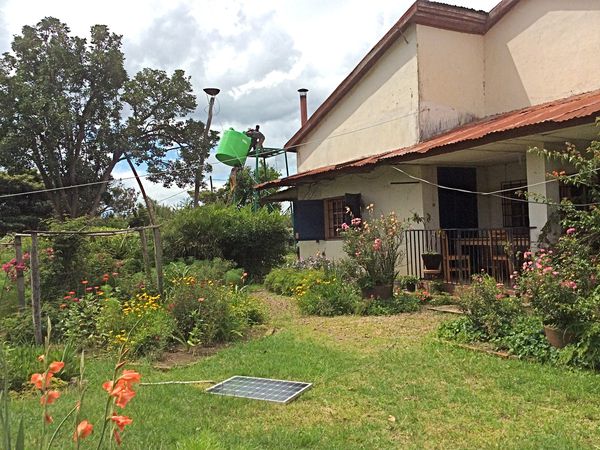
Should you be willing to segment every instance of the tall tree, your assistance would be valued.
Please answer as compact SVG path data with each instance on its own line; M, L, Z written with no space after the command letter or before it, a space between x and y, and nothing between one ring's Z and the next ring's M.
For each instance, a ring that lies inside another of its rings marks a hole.
M30 173L15 175L10 175L0 171L0 196L10 196L0 198L0 236L13 232L21 232L27 230L41 229L43 220L48 219L52 216L52 206L44 197L12 195L44 188L41 182L35 173Z
M217 141L217 134L212 131L207 142L202 141L203 123L187 117L197 108L189 77L178 69L170 76L162 70L144 69L129 78L124 68L121 36L110 32L105 25L92 26L89 40L71 35L68 26L55 18L47 17L34 26L25 26L12 43L12 52L4 54L0 61L0 165L12 172L35 168L41 177L55 212L58 217L76 217L87 214L97 214L103 210L102 201L111 183L114 167L127 155L137 163L146 163L152 180L184 187L193 182L194 172L198 167L208 169L206 162L209 150ZM168 161L167 150L173 147L182 149L184 161ZM89 185L68 189L63 188L82 184Z

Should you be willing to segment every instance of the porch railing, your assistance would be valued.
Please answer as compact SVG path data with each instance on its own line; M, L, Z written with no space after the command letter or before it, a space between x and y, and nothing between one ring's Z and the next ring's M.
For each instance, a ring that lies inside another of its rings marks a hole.
M524 252L530 250L530 228L493 228L491 229L450 229L428 230L407 230L405 236L406 267L408 274L423 278L425 270L421 256L424 253L437 253L442 254L441 275L446 283L461 284L469 283L473 274L485 272L491 275L500 283L508 284L512 273L519 270L522 264Z

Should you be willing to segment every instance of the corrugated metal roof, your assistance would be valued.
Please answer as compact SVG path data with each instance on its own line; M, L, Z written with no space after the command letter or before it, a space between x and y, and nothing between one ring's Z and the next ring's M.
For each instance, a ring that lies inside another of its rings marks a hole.
M487 140L499 140L522 135L532 134L533 129L544 126L551 130L564 127L566 123L586 118L590 123L600 111L600 90L598 90L494 116L471 123L457 128L426 141L421 142L411 146L389 151L377 155L328 166L322 167L280 179L260 184L256 187L260 189L278 186L292 186L310 179L331 177L341 172L357 172L370 169L377 165L388 164L407 159L418 159L435 150L439 150L444 153L483 144Z

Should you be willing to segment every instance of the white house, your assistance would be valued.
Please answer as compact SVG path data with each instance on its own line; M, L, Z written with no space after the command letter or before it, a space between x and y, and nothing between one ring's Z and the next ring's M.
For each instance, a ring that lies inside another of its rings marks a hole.
M322 253L333 259L343 255L338 229L344 219L343 208L349 204L357 214L360 206L372 203L379 212L395 211L400 217L416 214L431 219L406 237L406 272L421 275L420 253L432 249L444 254L444 275L448 281L467 279L474 271L488 270L504 280L515 265L514 252L535 244L552 213L552 206L528 201L514 193L520 188L555 201L578 194L547 180L547 173L557 168L529 148L564 148L566 141L584 147L599 134L594 120L600 115L600 1L596 0L503 0L489 13L422 0L417 0L284 146L297 154L298 174L263 184L258 187L289 187L274 198L295 201L294 223L301 257ZM459 189L480 193L470 194L450 189Z

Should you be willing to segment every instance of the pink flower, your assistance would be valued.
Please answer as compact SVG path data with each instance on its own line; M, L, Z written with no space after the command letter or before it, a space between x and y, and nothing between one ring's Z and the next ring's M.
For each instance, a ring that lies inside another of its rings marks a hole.
M571 235L575 233L576 231L576 229L572 227L566 230L566 234L569 235Z
M376 238L374 241L373 245L373 249L376 251L378 251L381 249L382 245L382 241L380 238Z
M346 223L342 223L341 228L344 231L348 230L350 228Z
M351 225L354 226L358 226L360 225L362 221L361 218L353 218L351 221Z

